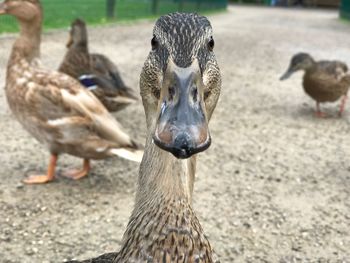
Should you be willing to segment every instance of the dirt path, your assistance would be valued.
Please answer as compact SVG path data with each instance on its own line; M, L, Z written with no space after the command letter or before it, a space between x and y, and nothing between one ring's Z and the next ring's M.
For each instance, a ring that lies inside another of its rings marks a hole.
M277 80L286 68L291 55L299 51L308 51L318 59L341 59L350 64L350 25L338 20L336 11L313 11L236 7L231 7L227 13L210 17L214 28L217 56L222 70L223 86L221 100L211 122L212 146L206 153L200 154L194 205L205 230L223 262L350 262L350 139L350 106L342 120L334 117L320 120L313 117L314 104L303 92L300 85L302 75L298 74L283 84ZM42 186L24 186L19 182L27 173L46 170L48 152L25 132L9 113L3 89L0 90L0 262L43 262L61 262L72 257L85 258L109 251L117 250L132 208L138 167L132 163L118 159L94 163L94 170L88 178L75 182L59 177L54 183ZM109 55L118 65L127 83L137 89L139 73L149 50L153 22L142 23L89 29L92 50ZM62 58L67 35L64 31L45 34L43 41L43 64L55 69ZM115 116L139 142L144 140L145 128L143 108L140 103ZM0 39L0 87L4 86L5 66L14 37L3 35ZM59 171L82 164L80 160L64 155L59 161ZM338 104L325 105L326 112L335 116Z

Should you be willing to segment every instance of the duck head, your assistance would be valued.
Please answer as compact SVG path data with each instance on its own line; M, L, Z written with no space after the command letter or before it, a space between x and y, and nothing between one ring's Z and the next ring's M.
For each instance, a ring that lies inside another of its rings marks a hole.
M214 53L214 40L211 26L207 18L194 14L173 13L162 17L156 22L151 43L152 48L142 70L140 84L142 97L147 119L148 128L151 133L154 143L160 148L171 153L177 158L184 159L205 150L210 146L211 140L208 126L208 122L216 105L220 93L221 81L220 71Z
M41 20L41 6L39 0L6 0L0 3L0 15L5 14L13 15L15 17L21 22L25 22L29 23L36 19L40 18Z
M287 79L295 72L301 70L306 70L313 66L315 62L311 56L309 54L305 53L299 53L295 55L292 58L288 69L280 78L281 81Z
M74 47L87 47L88 37L87 33L86 24L82 19L75 19L71 24L70 32L69 37L68 43L66 44L67 48Z

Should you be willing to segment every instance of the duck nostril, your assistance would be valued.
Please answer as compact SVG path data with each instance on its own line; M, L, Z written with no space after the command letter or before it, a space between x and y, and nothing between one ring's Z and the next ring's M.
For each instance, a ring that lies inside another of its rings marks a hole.
M194 102L197 102L198 100L198 90L196 86L193 86L192 89L191 94Z

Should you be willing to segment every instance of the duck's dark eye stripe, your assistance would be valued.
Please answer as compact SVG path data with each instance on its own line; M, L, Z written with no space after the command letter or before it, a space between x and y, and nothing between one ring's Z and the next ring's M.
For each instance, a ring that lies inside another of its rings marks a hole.
M154 35L151 41L152 48L153 50L157 48L158 46L158 41Z
M212 36L208 43L208 47L211 52L214 48L215 43L213 38Z

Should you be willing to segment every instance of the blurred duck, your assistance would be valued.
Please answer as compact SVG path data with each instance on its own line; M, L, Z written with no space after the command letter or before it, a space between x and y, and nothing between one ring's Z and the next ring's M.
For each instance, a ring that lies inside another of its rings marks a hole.
M59 71L69 75L72 77L77 79L98 98L109 111L113 112L121 110L127 106L137 101L137 97L133 90L125 85L115 64L110 59L103 55L99 54L90 54L88 46L88 36L85 22L81 19L77 19L71 24L70 37L67 46L68 49L63 61L59 67Z
M339 113L340 117L344 111L345 105L347 98L347 93L350 86L350 76L348 73L348 68L346 64L340 61L320 61L316 62L308 53L298 53L292 57L289 68L286 72L279 80L284 80L290 77L295 72L301 70L305 71L303 79L303 87L305 92L316 101L316 115L319 117L324 117L325 115L320 109L320 103L336 101L342 97Z
M64 174L73 179L78 179L87 175L90 169L90 159L102 159L116 155L135 161L140 161L142 154L138 145L125 133L117 122L91 92L82 86L79 82L65 74L45 69L40 64L40 51L42 16L42 8L39 0L6 0L0 4L0 14L8 14L17 18L21 28L20 34L13 46L8 64L5 90L9 106L13 114L26 130L40 142L47 146L51 154L51 158L46 175L36 175L26 178L24 182L30 184L50 182L54 179L56 163L59 154L67 153L84 159L83 169L76 171L72 171Z
M192 263L219 263L219 260L208 239L192 207L192 199L196 166L196 154L206 150L211 142L208 123L216 106L220 94L221 82L220 71L213 51L214 45L212 28L208 20L204 17L194 14L185 14L175 13L161 17L157 22L153 30L152 49L144 65L140 79L141 94L146 115L147 123L147 138L144 156L140 166L135 204L132 214L119 251L81 262L92 263L160 262L165 263L181 262Z

